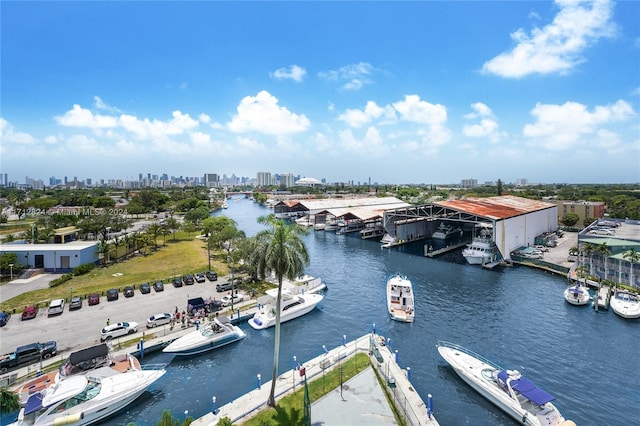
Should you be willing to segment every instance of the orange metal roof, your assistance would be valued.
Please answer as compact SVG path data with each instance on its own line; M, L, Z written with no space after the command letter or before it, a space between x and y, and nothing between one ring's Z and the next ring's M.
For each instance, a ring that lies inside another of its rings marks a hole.
M493 219L504 219L532 212L546 209L556 207L556 204L514 196L497 196L485 198L468 198L459 200L455 200L435 202L434 204L449 208L463 211L468 213Z

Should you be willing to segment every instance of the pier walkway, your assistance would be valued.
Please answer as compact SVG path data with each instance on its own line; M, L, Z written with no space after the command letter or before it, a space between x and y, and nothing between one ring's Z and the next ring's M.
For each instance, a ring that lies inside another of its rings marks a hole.
M386 390L406 424L414 426L438 426L435 417L427 410L427 406L410 382L407 371L399 367L395 360L395 356L390 347L386 345L384 337L371 333L327 351L327 352L302 364L306 371L307 379L312 380L339 366L343 360L347 359L359 352L368 353L374 368L385 381L385 387L380 386L377 380L371 380L372 369L367 369L350 380L348 390L344 383L341 392L333 391L312 404L311 414L312 425L339 417L341 425L397 425L396 421L387 405L383 392ZM271 384L269 380L237 399L215 409L215 413L209 413L193 422L192 425L216 425L220 419L227 417L235 424L240 424L268 407L266 403L269 395ZM298 370L291 369L280 375L277 380L275 391L277 400L292 393L295 387L302 384Z

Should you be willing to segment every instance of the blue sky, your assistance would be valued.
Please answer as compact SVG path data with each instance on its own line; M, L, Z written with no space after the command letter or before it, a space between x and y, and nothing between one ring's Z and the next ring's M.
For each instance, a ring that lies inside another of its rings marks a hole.
M51 2L1 2L0 172L21 183L26 176L48 181L49 176L101 179L137 179L138 173L198 176L209 173L255 177L257 172L286 173L327 180L390 183L458 183L462 179L512 182L521 178L543 183L640 183L640 1L560 1L262 2Z

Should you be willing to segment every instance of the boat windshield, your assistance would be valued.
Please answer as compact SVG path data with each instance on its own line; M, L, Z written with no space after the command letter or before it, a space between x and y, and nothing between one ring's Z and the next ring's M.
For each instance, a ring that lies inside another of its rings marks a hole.
M56 406L53 409L49 410L49 415L61 413L96 397L100 392L101 388L101 384L99 380L92 378L88 378L88 383L84 391L77 395L71 398L65 400L61 402Z
M212 323L202 328L201 333L202 336L206 337L211 336L217 333L220 333L224 331L223 327L216 323Z

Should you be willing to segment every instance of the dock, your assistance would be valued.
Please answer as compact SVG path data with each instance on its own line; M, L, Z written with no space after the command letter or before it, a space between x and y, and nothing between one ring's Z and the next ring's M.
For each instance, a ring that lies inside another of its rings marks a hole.
M436 256L456 250L466 246L471 241L465 241L459 243L453 244L436 250L430 249L431 245L424 245L424 256L432 258Z
M594 295L592 303L593 307L596 311L600 309L608 310L611 296L611 289L607 286L602 286L597 289L597 293Z
M328 415L325 410L315 404L321 403L325 408L328 403L334 412L338 413L343 421L350 424L362 424L359 412L364 399L371 398L371 404L386 399L379 396L384 390L390 397L397 411L407 424L431 426L439 426L432 412L429 394L426 404L410 383L410 369L402 369L396 362L396 355L385 338L374 333L370 333L350 342L346 342L302 364L308 380L320 379L325 372L338 368L343 360L349 359L357 353L368 353L372 366L378 376L384 380L385 385L376 384L373 389L362 389L352 395L347 392L347 398L341 398L341 392L331 392L312 404L311 410L312 424L316 423L320 417ZM216 425L223 418L228 417L233 424L239 424L254 416L257 412L268 408L267 403L271 385L270 379L236 399L218 408L214 406L212 412L207 414L191 423L193 425ZM296 385L300 388L302 384L298 369L291 369L278 376L275 390L276 400L294 392ZM391 416L387 421L375 424L396 425L395 417ZM342 390L353 391L350 386L344 386ZM337 394L337 398L334 402L326 400L332 398Z

